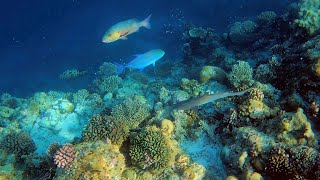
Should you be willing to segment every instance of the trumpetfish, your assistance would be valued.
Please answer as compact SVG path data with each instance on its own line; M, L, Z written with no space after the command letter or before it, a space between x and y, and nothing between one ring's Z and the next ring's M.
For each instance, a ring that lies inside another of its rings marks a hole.
M173 109L178 110L185 110L192 109L195 107L211 102L213 102L219 99L232 96L239 96L243 95L250 90L252 89L250 88L248 89L243 91L235 92L226 92L211 94L207 93L201 96L191 99L186 100L179 102L173 106Z

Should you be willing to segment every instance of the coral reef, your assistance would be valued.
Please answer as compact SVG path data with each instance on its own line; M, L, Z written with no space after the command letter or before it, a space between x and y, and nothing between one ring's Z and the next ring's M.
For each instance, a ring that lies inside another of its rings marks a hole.
M204 66L201 71L200 74L200 80L202 83L206 83L210 80L221 82L223 83L226 80L227 76L224 70L218 67L212 66Z
M115 75L111 75L113 76L103 76L100 78L99 78L94 81L94 85L97 87L97 91L101 94L112 93L118 89L120 84L121 84L122 80L121 78Z
M299 26L305 28L308 32L308 33L312 35L319 31L320 27L320 1L318 0L305 0L301 2L299 6L299 15L300 19L296 19L294 22Z

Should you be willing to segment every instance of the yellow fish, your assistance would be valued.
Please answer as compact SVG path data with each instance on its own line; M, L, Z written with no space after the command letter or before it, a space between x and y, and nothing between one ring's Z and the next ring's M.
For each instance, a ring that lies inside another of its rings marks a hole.
M138 31L140 27L144 27L148 29L152 28L151 27L149 22L151 17L151 15L150 14L147 18L142 21L138 21L137 19L131 19L124 21L118 23L110 27L105 33L102 39L102 42L106 43L110 43L116 41L120 39L125 40L127 39L127 36L133 33Z

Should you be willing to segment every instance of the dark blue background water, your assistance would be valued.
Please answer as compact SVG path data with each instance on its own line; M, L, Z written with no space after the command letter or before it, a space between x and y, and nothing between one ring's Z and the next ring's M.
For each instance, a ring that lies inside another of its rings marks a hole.
M126 62L131 59L133 54L142 53L154 48L161 48L165 50L167 58L175 58L177 54L177 40L181 39L181 34L177 34L173 37L167 38L164 32L164 24L179 24L179 18L203 27L212 27L218 32L223 32L236 20L249 19L266 10L272 10L281 14L288 5L289 1L270 0L160 0L115 1L105 0L36 0L24 1L12 0L6 2L2 1L0 8L0 38L0 93L6 92L18 96L30 95L37 91L60 90L75 90L79 88L85 88L92 79L93 74L79 80L69 81L59 80L58 75L65 70L70 68L89 69L89 72L94 72L103 61L113 61ZM106 29L117 22L132 18L143 19L152 13L152 30L143 29L139 32L129 36L129 40L106 44L101 42L102 36Z

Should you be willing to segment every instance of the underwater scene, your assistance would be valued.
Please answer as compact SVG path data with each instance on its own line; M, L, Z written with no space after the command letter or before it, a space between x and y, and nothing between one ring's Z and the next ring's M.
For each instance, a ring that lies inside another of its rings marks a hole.
M21 1L14 0L1 3L0 54L0 180L241 180L320 180L320 112L320 0L178 0L174 1L138 0L134 1L80 0L39 0Z

